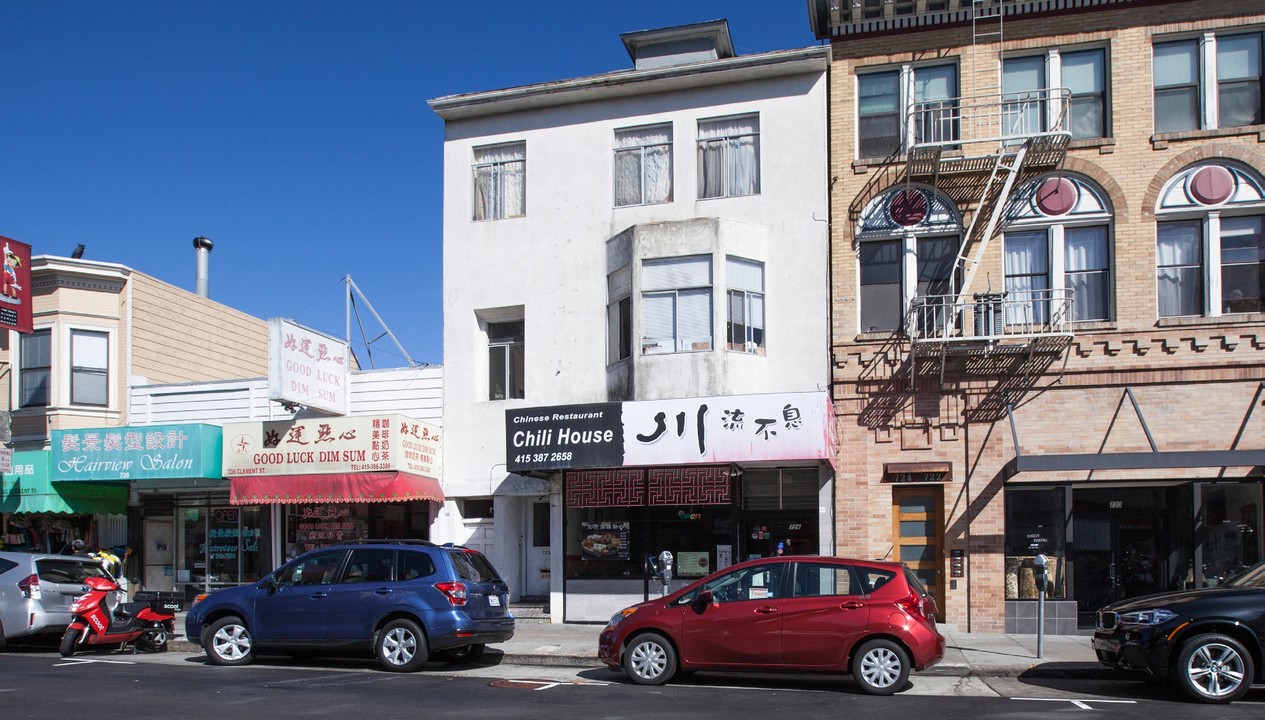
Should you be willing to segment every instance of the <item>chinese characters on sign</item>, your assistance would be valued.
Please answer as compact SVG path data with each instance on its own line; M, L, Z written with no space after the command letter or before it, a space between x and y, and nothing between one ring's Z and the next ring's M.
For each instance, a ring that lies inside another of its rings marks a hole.
M269 400L291 403L337 415L346 415L348 404L349 346L344 342L309 329L285 319L275 318L269 320Z
M188 424L66 430L53 430L50 439L52 480L118 480L180 478L218 478L222 476L219 460L220 428L212 425Z
M396 470L438 479L438 463L441 435L437 427L399 415L383 415L225 424L224 473L227 477L367 472Z
M797 459L824 459L833 463L835 442L833 411L826 393L775 394L700 398L507 410L506 431L507 466L511 473L527 470Z

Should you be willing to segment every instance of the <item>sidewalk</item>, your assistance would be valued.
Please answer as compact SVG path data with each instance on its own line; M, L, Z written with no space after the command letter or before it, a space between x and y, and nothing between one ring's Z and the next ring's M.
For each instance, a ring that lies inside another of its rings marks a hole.
M1088 636L1047 635L1043 642L1043 658L1036 655L1037 639L1036 635L1016 635L964 633L941 628L946 640L945 658L923 674L934 676L1085 678L1110 677L1112 672L1097 662ZM590 624L560 624L520 622L510 642L488 645L488 659L507 664L566 667L596 667L601 665L597 658L597 641L603 626ZM169 647L172 652L201 652L200 648L183 637L184 613L179 613L176 619L177 635L170 640Z

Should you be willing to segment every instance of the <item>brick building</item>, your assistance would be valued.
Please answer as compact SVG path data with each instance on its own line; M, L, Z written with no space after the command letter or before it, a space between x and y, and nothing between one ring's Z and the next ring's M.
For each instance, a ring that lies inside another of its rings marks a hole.
M1042 552L1052 559L1046 630L1069 634L1092 623L1094 609L1121 596L1210 584L1262 557L1262 477L1265 472L1265 329L1265 120L1262 109L1262 7L1254 1L1158 2L1119 0L818 2L809 3L812 30L832 45L830 112L833 391L840 435L835 518L839 554L908 561L941 598L942 620L969 631L1035 632L1032 558Z

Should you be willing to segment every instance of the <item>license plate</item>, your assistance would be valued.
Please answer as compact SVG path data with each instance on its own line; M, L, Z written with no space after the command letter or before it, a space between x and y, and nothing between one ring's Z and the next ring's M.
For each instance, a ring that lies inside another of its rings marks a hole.
M495 607L499 607L501 604L499 596L493 595L488 596L489 605Z

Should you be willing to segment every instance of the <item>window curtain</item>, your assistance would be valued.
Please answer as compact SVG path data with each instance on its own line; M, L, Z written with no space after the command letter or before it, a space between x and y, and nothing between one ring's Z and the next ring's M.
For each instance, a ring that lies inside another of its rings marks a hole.
M718 197L748 195L759 193L759 137L758 117L753 116L704 121L699 122L699 145L700 197Z
M525 212L525 146L520 144L475 148L475 176L474 219L480 220L522 216Z
M643 352L666 352L710 349L712 337L711 286L711 259L708 255L645 261L642 266L643 318Z
M1048 237L1045 231L1040 232L1008 234L1004 235L1004 263L1006 296L1006 324L1043 324L1049 321Z
M1080 228L1067 228L1065 232L1065 285L1072 300L1071 319L1077 321L1110 320L1109 302L1110 278L1106 226Z
M616 135L616 202L617 206L658 203L670 201L672 196L671 153L671 127L666 125L647 128L636 128L618 131Z
M763 346L764 330L764 290L763 263L732 257L728 257L726 263L727 283L730 289L729 321L732 327L730 341L745 350L747 342L753 343L757 346Z
M1203 314L1202 227L1201 221L1165 222L1158 225L1157 240L1157 282L1159 315L1163 317L1199 315Z

